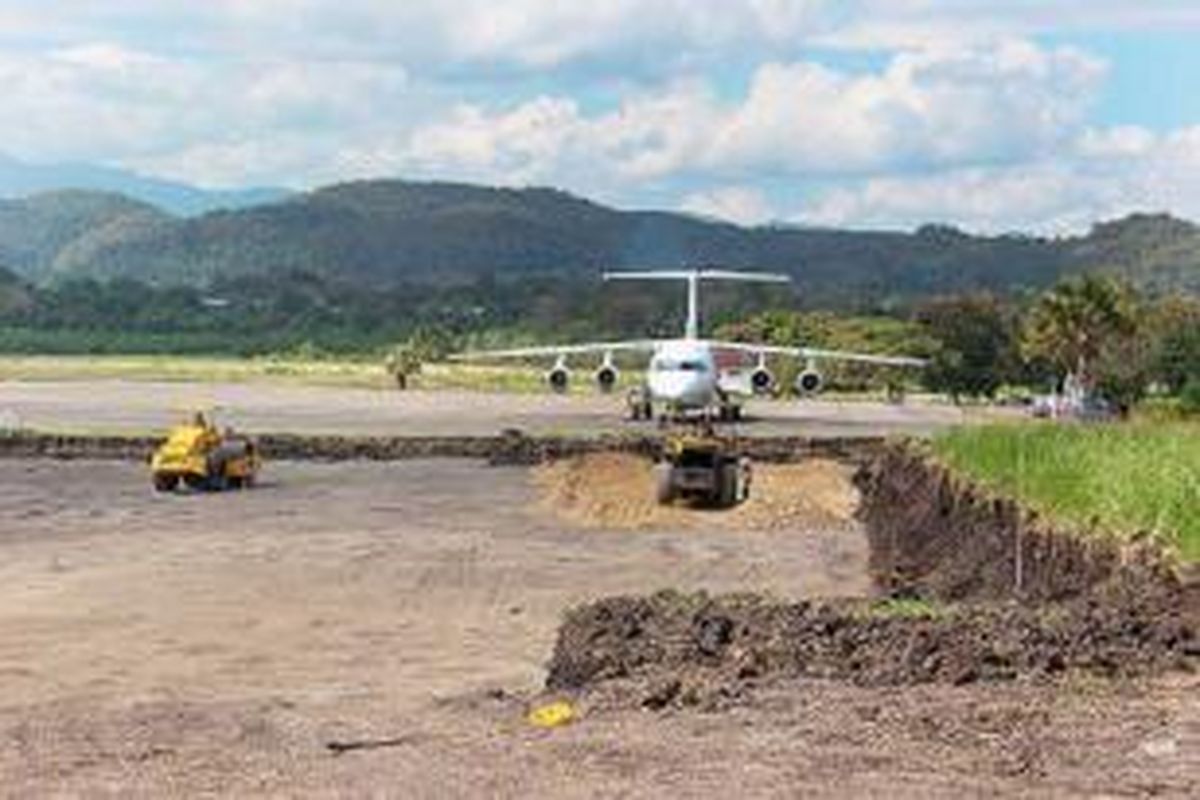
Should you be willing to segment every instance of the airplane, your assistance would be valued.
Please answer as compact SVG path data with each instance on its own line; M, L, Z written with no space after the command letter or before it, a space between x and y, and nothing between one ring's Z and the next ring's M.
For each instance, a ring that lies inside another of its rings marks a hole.
M812 395L820 391L824 381L817 364L822 360L845 361L895 367L923 367L926 362L919 358L864 354L804 347L790 347L711 340L700 337L699 290L702 281L718 281L787 284L791 276L769 273L751 273L710 269L604 272L603 281L685 281L687 286L687 315L682 338L635 340L468 352L450 356L457 361L504 359L555 358L554 364L546 373L546 380L553 392L566 393L571 379L568 357L598 353L603 360L592 376L600 392L609 393L616 387L620 375L613 356L617 353L635 352L650 353L645 384L631 392L630 405L633 419L651 419L657 404L664 418L697 411L706 417L715 410L720 421L741 419L741 397L770 394L776 387L776 378L767 365L767 356L793 357L805 361L805 367L796 378L795 389L799 395ZM725 369L723 354L755 356L757 363L746 378L742 371Z

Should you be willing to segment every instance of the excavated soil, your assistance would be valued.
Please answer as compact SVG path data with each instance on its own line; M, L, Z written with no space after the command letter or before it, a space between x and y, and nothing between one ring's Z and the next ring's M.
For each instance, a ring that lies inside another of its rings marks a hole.
M546 689L596 692L622 703L657 708L681 704L710 706L744 701L750 689L780 680L826 678L863 685L956 684L1054 677L1079 671L1111 678L1157 674L1169 669L1193 670L1200 661L1200 582L1172 566L1168 558L1147 543L1120 544L1112 538L1055 530L1010 500L993 497L944 470L907 445L897 443L853 475L863 501L851 489L847 467L818 461L759 469L759 500L727 514L735 528L771 527L801 515L864 523L869 542L874 583L879 599L776 601L754 594L719 597L670 591L643 597L610 597L568 611L549 668ZM546 466L539 477L548 505L573 519L611 528L649 526L686 510L658 508L647 496L650 465L612 455Z
M615 702L657 708L675 705L719 706L742 701L755 687L782 679L827 678L868 686L933 683L960 684L1058 676L1080 671L1107 677L1129 677L1195 667L1199 655L1197 597L1167 593L1139 593L1128 587L1111 587L1110 596L1031 608L1017 604L945 607L862 600L778 603L753 595L714 597L664 592L648 597L616 597L577 607L566 615L550 664L545 687L552 691L602 688Z
M797 519L827 527L851 524L859 498L851 482L853 467L823 458L792 464L755 464L750 499L733 509L702 509L680 504L665 506L656 502L651 460L630 454L608 452L551 462L535 470L535 481L541 491L543 509L582 527L612 530L719 527L737 531L772 531L795 527Z

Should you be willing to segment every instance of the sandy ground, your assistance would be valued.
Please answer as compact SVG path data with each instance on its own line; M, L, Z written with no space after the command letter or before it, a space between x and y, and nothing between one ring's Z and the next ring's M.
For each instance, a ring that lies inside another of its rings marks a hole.
M140 465L78 462L0 462L0 790L6 796L506 796L948 796L995 793L1188 796L1200 787L1200 718L1195 677L1173 677L1146 684L869 689L817 682L765 689L752 705L723 714L638 712L587 708L578 724L544 732L523 723L526 702L540 687L561 609L589 597L662 588L768 591L782 596L864 594L866 547L860 530L827 512L786 527L745 528L713 513L620 530L586 525L547 505L546 480L528 470L450 461L385 464L271 464L262 489L227 495L155 496ZM327 742L387 738L387 747L333 755ZM828 489L828 470L807 477ZM781 477L795 490L805 476Z
M852 518L859 498L852 484L853 467L828 460L814 459L794 464L760 464L752 468L751 500L731 509L699 509L681 502L670 505L659 505L650 490L656 482L652 464L645 459L623 453L602 453L542 465L534 471L534 481L542 492L541 509L585 527L620 530L672 529L687 530L718 525L740 531L782 530L794 527L798 519L806 524L832 530L840 526L851 528L847 535L860 536Z
M258 433L316 433L350 435L490 435L511 427L542 434L589 433L646 429L652 424L625 422L623 398L615 395L494 394L479 392L411 392L251 383L207 384L112 381L0 382L0 429L20 427L70 432L157 433L166 429L192 408L217 408L222 418L242 429ZM754 420L739 427L760 436L781 435L847 436L901 433L923 434L964 420L964 412L949 406L912 404L902 406L819 400L785 402L752 401L747 408Z

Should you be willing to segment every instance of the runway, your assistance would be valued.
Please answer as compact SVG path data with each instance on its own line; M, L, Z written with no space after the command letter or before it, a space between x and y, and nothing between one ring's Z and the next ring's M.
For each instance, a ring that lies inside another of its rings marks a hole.
M595 435L650 428L652 423L626 421L622 396L497 393L457 391L399 391L267 383L184 383L107 380L46 382L0 381L0 428L69 433L158 434L195 409L213 410L220 422L253 433L279 433L378 436L460 436L491 435L512 427L536 435ZM749 436L855 437L903 434L925 435L942 428L990 416L978 410L968 411L946 404L915 402L899 405L819 399L807 400L751 400L746 408L748 419L737 427Z

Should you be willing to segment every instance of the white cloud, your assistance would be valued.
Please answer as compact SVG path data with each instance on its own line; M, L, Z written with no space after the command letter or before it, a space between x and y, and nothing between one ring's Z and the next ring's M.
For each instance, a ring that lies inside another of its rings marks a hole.
M1026 42L1015 41L984 49L936 50L899 54L881 74L849 75L811 64L767 65L758 70L746 101L731 115L718 135L711 161L719 165L772 165L794 171L831 173L921 167L1023 158L1055 146L1081 123L1103 75L1103 64L1071 49L1044 50Z
M277 153L288 140L307 139L306 160L298 158L288 166L305 171L348 130L368 131L379 122L376 107L406 108L412 105L408 78L400 68L350 62L313 64L301 62L241 61L217 65L164 58L111 43L90 43L40 54L0 54L0 84L5 86L4 103L0 104L0 150L31 161L86 160L133 165L209 184L241 184L266 179L277 181L288 175ZM262 154L237 166L235 154ZM211 155L225 151L223 159Z
M196 54L229 56L253 51L257 56L348 60L383 59L402 63L412 72L434 73L465 64L502 65L536 70L577 60L608 61L626 68L633 59L647 66L690 62L714 53L730 54L746 47L794 47L807 36L832 29L842 13L836 0L610 0L600 3L574 3L557 0L365 0L212 0L203 4L186 0L107 0L103 3L71 2L49 4L38 0L9 0L0 15L0 42L18 40L49 44L92 39L115 40L139 50L150 44Z
M0 42L49 46L92 40L117 41L132 49L161 48L161 53L184 52L195 55L279 57L345 60L385 59L403 63L413 73L471 63L540 69L579 60L602 60L627 69L630 62L686 64L754 53L762 59L793 60L814 44L894 49L923 48L953 42L971 45L1065 31L1200 30L1200 7L1192 0L1090 0L1081 13L1079 0L756 0L608 0L599 4L559 0L265 0L61 0L6 0L0 12Z
M1137 211L1165 211L1196 219L1200 218L1200 126L1158 135L1137 127L1085 132L1073 145L1053 160L996 167L971 167L927 175L874 177L853 186L834 189L795 214L796 221L822 225L862 227L913 227L931 221L944 222L981 232L1032 231L1047 233L1081 232L1097 220L1114 218Z
M647 197L702 213L753 223L789 209L801 219L856 224L907 224L942 219L990 230L1012 227L1063 228L1138 206L1200 214L1200 128L1158 134L1138 127L1096 128L1088 114L1105 81L1105 65L1079 50L1030 43L1041 32L1200 30L1200 5L1193 0L1093 0L1082 15L1077 0L614 0L572 4L561 0L153 0L72 1L6 0L0 12L0 149L29 160L85 160L115 163L205 184L275 183L300 186L352 177L394 175L466 179L508 184L549 183L625 205ZM865 61L883 66L838 69L812 61L811 48L819 45L882 48ZM795 197L811 195L813 179L838 186L799 209Z
M883 170L910 170L1029 159L1049 151L1076 136L1103 72L1102 64L1070 49L1043 50L1025 42L1008 42L993 48L899 54L879 73L849 74L811 63L765 64L754 74L746 98L731 104L720 101L705 85L692 81L630 98L617 110L586 117L571 101L544 98L492 115L479 106L461 107L448 119L418 131L411 141L411 161L493 178L509 176L517 180L582 171L583 167L628 181L661 179L686 171L736 178L760 174L851 175Z
M1125 0L1090 0L1083 7L1078 0L1037 0L1033 2L1014 2L1010 0L855 0L853 13L844 16L840 25L815 39L821 44L852 49L900 49L929 47L950 42L978 46L1012 37L1025 38L1047 33L1156 31L1176 33L1188 30L1200 30L1200 7L1192 0L1147 0L1140 2Z

